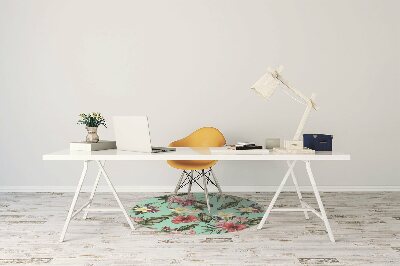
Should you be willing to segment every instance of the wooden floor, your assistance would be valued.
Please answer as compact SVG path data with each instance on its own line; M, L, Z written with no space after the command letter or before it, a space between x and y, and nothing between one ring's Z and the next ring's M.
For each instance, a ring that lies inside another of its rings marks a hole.
M253 228L237 233L207 236L177 235L155 232L145 228L139 228L132 233L121 214L90 214L88 220L82 220L80 215L72 221L64 243L59 243L58 238L72 198L72 193L0 193L0 265L21 265L38 264L61 265L167 265L171 264L192 265L370 265L400 265L400 192L348 192L344 193L321 193L337 243L331 243L327 236L322 221L312 214L307 222L302 213L272 213L267 224L259 232ZM121 199L127 208L133 206L135 202L143 198L161 194L149 193L120 193ZM232 193L265 204L271 200L272 193ZM283 193L277 205L297 206L297 199L295 193ZM116 206L111 194L97 194L95 202L101 205ZM311 194L306 192L304 196L311 205L316 206ZM80 204L89 197L87 193L79 200Z

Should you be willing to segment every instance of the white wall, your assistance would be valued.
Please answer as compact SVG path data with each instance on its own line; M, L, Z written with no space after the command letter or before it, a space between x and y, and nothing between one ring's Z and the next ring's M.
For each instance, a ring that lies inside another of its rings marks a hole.
M211 1L170 0L166 1L44 1L0 0L0 148L0 186L71 186L76 184L82 166L76 162L45 162L41 160L42 154L65 148L69 142L84 139L85 129L76 124L79 112L101 111L110 122L109 129L100 128L100 137L113 139L112 115L147 114L150 118L152 136L155 145L164 145L202 126L215 126L224 133L230 144L240 140L254 140L262 144L267 137L291 138L304 108L279 92L268 103L248 89L265 71L268 66L285 65L285 77L306 94L316 93L320 110L311 116L305 132L334 134L334 149L351 153L352 162L315 162L315 173L321 186L399 186L399 127L400 27L400 1L247 1L243 0ZM117 185L162 186L174 185L179 173L162 162L116 162L108 165ZM220 162L216 170L224 185L277 185L286 167L283 163L239 162ZM299 176L304 178L304 170L299 168ZM301 177L300 184L308 185Z

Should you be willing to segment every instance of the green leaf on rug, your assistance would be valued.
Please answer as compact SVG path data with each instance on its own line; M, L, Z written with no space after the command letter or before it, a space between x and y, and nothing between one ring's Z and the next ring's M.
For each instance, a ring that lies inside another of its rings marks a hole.
M194 228L199 224L195 223L197 224L191 224L180 227L175 230L177 231L186 231Z
M162 222L167 219L171 217L172 216L161 216L159 217L153 217L145 219L142 221L136 222L138 223L145 226L148 225L152 225Z
M260 217L256 218L248 219L246 223L248 226L251 226L259 224L259 222L260 222L262 218Z
M220 228L219 228L212 224L207 224L202 228L204 228L204 232L209 233L219 234L225 231Z
M155 197L155 199L162 200L165 202L167 202L167 201L170 196L171 195L168 194L164 195Z
M192 206L194 206L192 207L198 210L202 210L206 208L207 208L207 206L206 202L197 201L196 200Z
M200 221L207 223L211 221L213 218L213 217L205 213L200 213L198 216Z
M221 210L231 208L236 206L240 203L241 199L232 199L235 201L227 202L226 202L216 209Z

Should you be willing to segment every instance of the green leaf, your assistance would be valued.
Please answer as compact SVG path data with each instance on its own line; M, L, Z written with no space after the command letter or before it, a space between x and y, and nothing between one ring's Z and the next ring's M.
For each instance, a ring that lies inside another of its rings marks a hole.
M203 210L208 207L206 206L208 205L204 204L194 203L194 205L192 205L194 209L195 208L197 210Z
M200 221L207 223L208 223L213 220L212 216L209 215L205 213L200 213L198 216Z
M155 197L156 199L163 200L165 202L167 202L169 197L171 196L169 195L165 195L161 196Z
M259 224L259 222L260 222L262 218L260 217L258 218L256 218L248 219L246 223L248 226L251 226Z
M171 217L169 216L163 216L159 217L153 217L142 220L144 221L137 222L140 224L145 226L148 225L152 225L163 222L165 220Z
M241 200L242 199L237 199L235 200L230 202L226 202L219 207L217 209L219 210L231 208L237 206Z
M185 225L176 229L176 231L184 231L189 230L194 228L199 224L188 224L190 225Z
M93 112L91 113L85 114L83 113L79 115L80 119L78 122L79 124L83 124L87 126L88 127L97 127L101 125L106 126L107 128L105 119L102 117L100 113Z

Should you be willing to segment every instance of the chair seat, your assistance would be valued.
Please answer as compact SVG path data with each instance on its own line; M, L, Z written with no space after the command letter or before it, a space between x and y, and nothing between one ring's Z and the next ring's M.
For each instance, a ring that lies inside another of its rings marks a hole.
M175 141L170 144L170 147L220 147L225 145L226 141L222 133L218 129L210 127L203 127L190 134L190 135L182 139ZM215 165L218 162L215 160L170 160L166 162L172 167L181 170L200 170L207 169Z
M215 160L168 160L167 163L172 167L177 169L186 170L198 170L207 169L215 165L218 162Z

